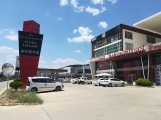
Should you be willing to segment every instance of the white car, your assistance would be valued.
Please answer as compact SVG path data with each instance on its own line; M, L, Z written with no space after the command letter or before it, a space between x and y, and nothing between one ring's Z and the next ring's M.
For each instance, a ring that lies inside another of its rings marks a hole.
M92 80L89 78L85 77L81 77L79 78L78 79L78 84L92 84Z
M113 86L120 86L124 87L125 86L125 82L120 80L116 78L107 78L100 83L100 84L105 87L106 86L112 87Z
M76 84L77 84L78 80L78 78L72 78L71 81L71 83Z
M48 77L28 77L28 80L26 86L26 90L29 91L35 92L40 91L49 91L53 90L58 91L62 90L64 87L64 85L60 82L56 82L52 79Z
M96 86L100 86L101 84L100 85L101 81L105 81L104 80L103 78L100 78L92 83Z

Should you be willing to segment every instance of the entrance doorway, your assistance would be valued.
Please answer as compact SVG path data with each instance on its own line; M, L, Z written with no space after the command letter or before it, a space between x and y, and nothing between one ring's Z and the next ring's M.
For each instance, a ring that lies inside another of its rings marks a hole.
M136 79L136 75L134 74L128 74L128 83L134 84L133 83Z

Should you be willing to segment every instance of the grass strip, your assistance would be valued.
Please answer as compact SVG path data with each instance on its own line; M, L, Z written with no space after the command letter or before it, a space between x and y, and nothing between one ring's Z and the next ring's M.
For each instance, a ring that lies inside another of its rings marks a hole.
M19 100L16 102L23 103L37 103L42 104L43 102L40 98L36 96L36 93L32 92L28 92L25 94L23 94L19 96Z
M30 103L28 104L33 103L41 104L44 102L35 94L37 93L32 92L28 92L24 90L18 91L14 91L11 89L9 89L8 92L8 99L9 101L13 101L15 103ZM1 102L5 99L6 95L6 91L4 92L0 95L0 102Z

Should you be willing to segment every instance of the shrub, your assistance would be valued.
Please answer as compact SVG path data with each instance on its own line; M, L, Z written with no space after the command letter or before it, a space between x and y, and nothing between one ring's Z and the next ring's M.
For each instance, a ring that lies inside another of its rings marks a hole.
M14 81L10 83L9 86L14 89L16 90L24 85L23 84L23 83L19 81Z
M13 80L16 81L20 82L20 79L16 78L18 79Z
M137 79L135 83L136 83L137 86L152 86L151 80L150 82L148 79L140 78L138 79Z

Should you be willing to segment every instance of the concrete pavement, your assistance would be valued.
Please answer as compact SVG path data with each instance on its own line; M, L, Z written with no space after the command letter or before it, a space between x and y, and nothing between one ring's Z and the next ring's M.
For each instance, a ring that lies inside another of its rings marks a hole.
M0 82L0 95L6 90L7 86L7 81L3 81L5 82ZM9 83L13 81L14 80L9 80L8 83L9 86Z
M28 119L35 120L161 120L161 87L148 88L140 87L98 87L91 85L75 85L68 83L65 84L65 90L60 92L52 92L38 93L38 97L39 96L45 101L43 105L29 106L24 106L0 107L0 119L5 120L30 120Z

